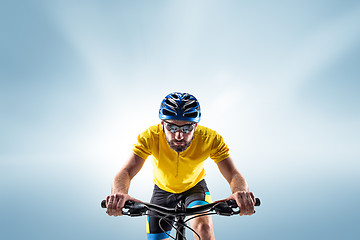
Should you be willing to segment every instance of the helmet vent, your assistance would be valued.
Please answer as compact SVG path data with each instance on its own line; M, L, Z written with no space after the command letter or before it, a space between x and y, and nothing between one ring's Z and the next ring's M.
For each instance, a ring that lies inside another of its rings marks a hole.
M189 101L185 103L183 109L184 107L185 111L189 111L191 109L195 107L197 107L197 105L196 101L192 100L194 101Z
M179 95L173 94L172 93L171 97L176 100L180 100L181 99L177 96Z
M188 101L190 99L190 95L188 94L186 94L183 99L184 101Z
M169 99L166 99L165 103L170 107L175 110L178 106L175 100L171 99L167 98Z
M194 118L198 116L197 112L191 112L189 113L184 113L184 116L187 117Z
M164 115L173 116L177 116L177 113L175 112L170 111L166 109L163 109L163 113Z

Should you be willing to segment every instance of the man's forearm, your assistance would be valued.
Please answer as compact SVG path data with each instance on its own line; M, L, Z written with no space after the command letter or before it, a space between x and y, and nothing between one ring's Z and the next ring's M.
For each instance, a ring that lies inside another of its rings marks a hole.
M228 182L233 193L237 192L241 192L243 191L247 192L249 189L248 190L248 185L245 179L237 169L233 161L230 157L227 158L217 163L220 171L224 177Z
M130 183L131 179L129 173L125 171L120 171L115 177L112 185L111 192L112 194L121 193L128 194L129 186L130 188Z
M131 179L139 172L143 165L145 161L146 160L134 154L132 154L121 170L117 173L114 179L111 190L111 193L114 194L120 193L124 194L128 194Z
M238 192L241 191L249 191L248 185L245 179L240 173L235 173L237 174L234 174L230 182L230 186L232 193Z

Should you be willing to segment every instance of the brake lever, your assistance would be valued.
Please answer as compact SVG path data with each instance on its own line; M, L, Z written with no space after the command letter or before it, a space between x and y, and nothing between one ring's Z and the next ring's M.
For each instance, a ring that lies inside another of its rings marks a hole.
M234 211L234 214L240 214L240 210L237 211L233 209L239 208L238 207L238 206L235 200L231 199L231 200L226 201L229 207L232 208L233 212ZM255 206L260 206L261 204L260 200L259 198L255 198ZM254 213L256 212L254 209Z
M125 202L122 212L123 215L131 216L132 217L141 216L145 215L148 209L147 208L145 205L139 202L129 200ZM101 207L104 208L106 208L106 200L103 200L101 203Z
M236 214L237 214L237 212L233 210L233 208L229 206L230 205L226 202L222 202L218 203L218 204L214 206L214 212L215 210L216 214L226 216L230 216Z
M145 215L147 211L147 207L143 204L142 203L129 200L130 201L126 201L123 209L122 212L123 215L127 215L133 217L141 216Z
M234 214L240 214L240 210L235 200L231 199L231 200L226 201L227 204L233 213ZM239 210L236 210L237 209Z

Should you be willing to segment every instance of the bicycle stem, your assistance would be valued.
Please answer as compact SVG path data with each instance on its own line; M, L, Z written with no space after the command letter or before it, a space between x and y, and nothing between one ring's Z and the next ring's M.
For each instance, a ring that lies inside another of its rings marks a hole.
M176 220L175 225L177 230L176 231L176 240L181 240L185 239L185 229L184 225L186 224L185 221L185 216L183 215L178 215L177 217L176 215ZM175 208L175 212L184 212L186 208L184 202L181 200L180 200Z

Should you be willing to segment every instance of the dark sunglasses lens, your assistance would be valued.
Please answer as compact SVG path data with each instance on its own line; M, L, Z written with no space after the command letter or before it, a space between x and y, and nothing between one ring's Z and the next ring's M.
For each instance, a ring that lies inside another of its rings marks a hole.
M179 129L179 127L175 125L167 123L166 122L166 126L167 130L173 133L177 132Z
M179 129L184 133L190 133L193 129L194 128L193 124L190 124L179 127L179 126L165 122L166 129L171 132L174 133L176 133Z
M187 125L183 126L180 128L183 133L188 133L192 131L193 129L193 125Z

